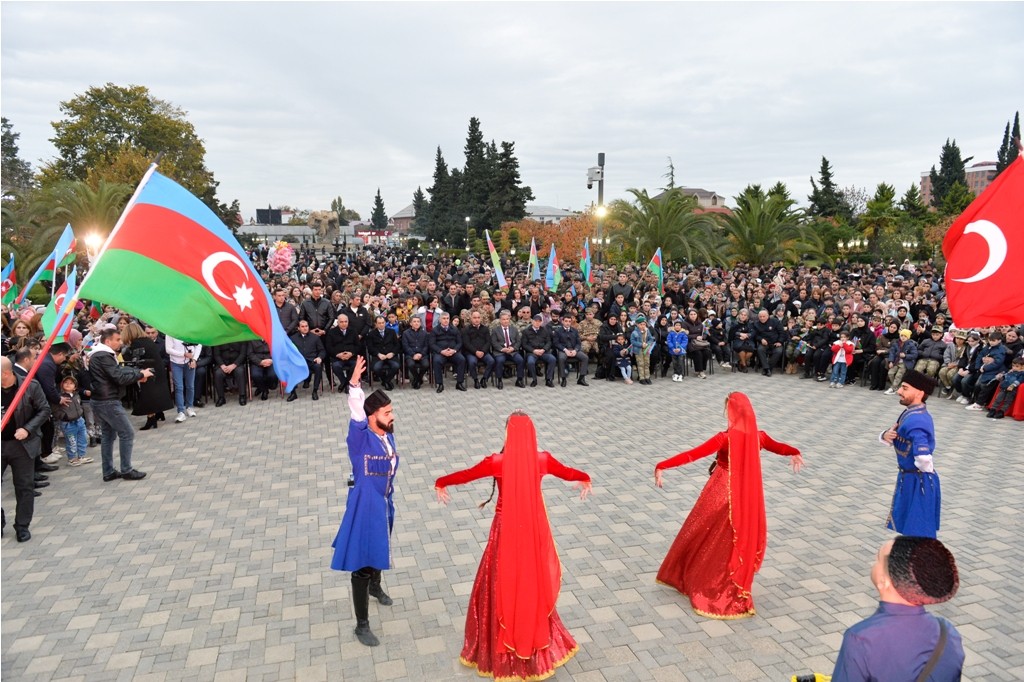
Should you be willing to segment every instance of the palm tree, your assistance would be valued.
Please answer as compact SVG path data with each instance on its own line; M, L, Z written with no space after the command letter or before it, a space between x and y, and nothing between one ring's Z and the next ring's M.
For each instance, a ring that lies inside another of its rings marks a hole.
M803 211L794 208L795 202L778 194L765 195L759 188L749 188L735 198L737 206L731 215L721 216L721 236L724 241L721 253L730 264L742 262L758 265L765 265L778 261L794 264L798 262L807 254L827 259L820 240L813 230L803 222Z
M67 181L59 183L52 188L50 201L63 210L76 233L81 234L95 231L105 237L112 229L132 192L132 187L128 184L112 182L100 179L95 188L83 181Z
M638 259L640 253L652 254L661 246L665 261L679 260L712 262L716 260L713 245L714 223L708 216L696 213L697 203L696 198L686 194L679 188L672 188L656 197L650 197L646 190L628 189L635 199L632 203L622 200L612 202L610 209L611 218L622 225L622 229L615 232L611 237L613 243L636 249Z

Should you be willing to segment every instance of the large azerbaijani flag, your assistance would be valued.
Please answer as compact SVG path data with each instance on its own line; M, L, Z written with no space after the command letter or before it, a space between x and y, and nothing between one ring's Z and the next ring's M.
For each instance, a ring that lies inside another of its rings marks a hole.
M77 249L77 241L70 224L67 224L52 252L42 261L36 271L16 298L15 303L21 303L31 288L39 281L53 281L56 268L67 265L75 260Z
M12 302L18 296L19 292L17 281L17 275L15 265L15 257L13 252L8 263L3 269L2 274L2 281L0 281L0 297L5 305Z
M537 281L541 279L538 255L535 238L531 238L531 246L529 258L529 277L531 281Z
M664 294L664 278L661 246L656 251L646 269L657 275L659 288L659 294Z
M546 286L549 291L557 291L562 279L562 277L558 261L554 243L552 243L550 249L545 278Z
M488 230L485 230L485 234L490 255L495 271L499 288L505 289L508 285L501 266L500 258L491 239Z
M56 325L61 310L67 300L74 297L76 292L77 268L72 268L67 278L55 292L53 297L47 306L41 319L42 328L46 337L52 333ZM66 340L66 336L69 331L74 320L74 314L68 314L61 325L55 336L55 342L62 342Z
M214 345L256 339L265 339L270 348L275 373L285 383L288 391L309 375L307 363L285 333L268 290L235 238L208 207L178 184L156 172L150 172L100 252L89 275L82 281L79 296L116 306L140 318L169 335L187 342Z

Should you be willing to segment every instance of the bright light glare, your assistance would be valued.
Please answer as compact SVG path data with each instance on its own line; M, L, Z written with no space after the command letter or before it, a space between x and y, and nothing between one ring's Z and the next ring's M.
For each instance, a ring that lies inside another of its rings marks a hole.
M595 210L595 216L599 218L604 218L607 214L607 208L603 205L598 205Z
M91 251L96 251L102 246L104 239L102 236L96 233L90 233L85 238L86 247Z

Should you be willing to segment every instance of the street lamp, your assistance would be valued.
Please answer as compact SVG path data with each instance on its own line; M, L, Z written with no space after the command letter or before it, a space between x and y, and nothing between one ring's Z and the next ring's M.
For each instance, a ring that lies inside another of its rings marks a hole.
M592 188L594 180L598 185L598 205L594 212L597 219L596 230L598 240L602 238L603 220L607 213L603 200L604 186L604 177L605 153L598 153L598 166L588 169L588 180L587 185L588 189ZM601 264L599 251L598 264Z
M470 236L470 225L471 219L468 215L464 218L466 225L466 241L467 251L469 250Z

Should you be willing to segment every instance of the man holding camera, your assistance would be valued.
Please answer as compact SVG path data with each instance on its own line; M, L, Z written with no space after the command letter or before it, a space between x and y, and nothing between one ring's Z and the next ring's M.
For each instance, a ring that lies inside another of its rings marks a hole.
M144 382L153 376L153 370L126 367L118 363L116 356L121 347L120 333L114 328L107 328L101 332L89 358L89 370L93 385L91 402L95 417L102 427L101 456L104 483L120 478L133 481L143 479L146 474L133 468L131 462L134 434L134 429L121 403L121 398L125 387L136 382ZM113 468L113 444L116 437L119 441L120 471Z

